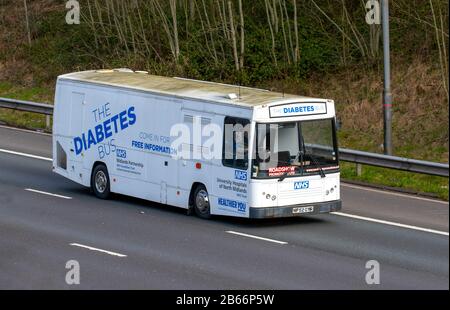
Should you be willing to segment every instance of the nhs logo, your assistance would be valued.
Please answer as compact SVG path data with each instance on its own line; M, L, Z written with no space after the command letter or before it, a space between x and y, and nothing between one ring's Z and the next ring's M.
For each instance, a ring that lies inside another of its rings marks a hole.
M237 170L235 170L235 179L240 180L246 181L247 179L247 171Z
M298 181L294 183L294 188L295 190L304 189L308 189L309 187L309 181Z
M119 158L126 158L127 156L126 150L121 149L117 149L116 152L116 156Z

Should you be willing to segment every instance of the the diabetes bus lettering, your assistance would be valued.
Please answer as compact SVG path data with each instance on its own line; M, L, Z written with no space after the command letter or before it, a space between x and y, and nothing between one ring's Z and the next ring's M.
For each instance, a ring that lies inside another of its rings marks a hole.
M136 123L135 107L133 106L110 117L106 119L101 123L97 125L92 129L89 129L86 133L82 133L81 135L74 138L75 153L78 155L82 152L90 149L94 145L101 144L105 140L115 135ZM109 143L106 143L106 146L110 149L115 147ZM110 154L104 149L102 149L104 155L106 153Z

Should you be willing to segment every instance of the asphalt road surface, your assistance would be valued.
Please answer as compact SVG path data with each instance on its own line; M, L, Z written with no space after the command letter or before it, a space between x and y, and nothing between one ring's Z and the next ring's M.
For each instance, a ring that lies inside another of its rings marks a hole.
M51 140L51 136L0 127L0 289L369 289L449 289L449 204L445 202L346 184L342 184L343 209L341 213L295 218L258 221L219 217L206 221L193 216L186 216L184 210L119 195L108 201L98 200L86 189L51 172ZM66 262L76 259L80 269L80 285L66 284ZM366 280L366 262L376 260L380 267L380 284L367 285Z

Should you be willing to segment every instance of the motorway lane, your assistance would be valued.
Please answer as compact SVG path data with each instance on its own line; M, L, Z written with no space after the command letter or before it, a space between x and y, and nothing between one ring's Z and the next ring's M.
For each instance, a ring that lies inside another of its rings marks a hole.
M343 201L343 211L347 213L351 214L379 219L448 232L449 232L449 206L448 202L395 193L357 186L343 183L341 187L341 197ZM52 157L51 135L38 133L2 126L0 126L0 149L15 151L50 158Z
M37 156L52 157L52 140L51 135L43 133L34 132L26 130L19 129L3 126L0 125L0 149L4 149L22 152L37 155Z
M50 172L51 162L0 153L0 247L2 254L0 258L0 288L72 288L64 283L66 260L75 259L81 264L81 285L74 288L128 288L195 289L221 288L314 289L362 289L385 288L401 289L436 288L448 289L448 237L444 236L329 215L283 220L253 221L225 218L208 221L184 215L182 210L123 196L109 201L97 200L87 190ZM376 287L367 286L364 281L366 260L377 259L381 265L381 285ZM228 229L289 242L283 245L227 234ZM74 242L128 255L122 258L70 246ZM68 200L25 191L26 187L72 197Z
M195 289L226 288L313 289L435 288L448 289L448 236L439 235L331 215L279 220L251 221L219 217L211 222L185 216L182 210L123 196L109 201L102 201L95 198L85 189L52 173L50 162L0 152L0 288L130 288ZM379 204L385 209L405 200L409 207L410 222L420 217L415 212L424 209L433 213L433 207L446 216L448 232L448 205L372 192L368 194L359 188L344 201L344 208L348 199L358 211L357 199L364 199L368 205ZM22 133L15 135L18 142L5 145L17 151L27 151L22 144L32 139L38 149L34 154L48 157L49 136ZM71 259L79 260L81 267L81 285L74 287L65 284L65 262ZM381 286L365 285L365 261L377 259L381 265ZM123 258L71 246L73 242L126 254ZM285 241L284 245L228 234L229 230ZM25 191L25 187L73 197L69 200ZM440 228L441 222L434 219L425 223L430 228ZM10 129L0 129L0 148L5 148L4 133ZM378 211L377 218L389 217ZM370 194L375 194L375 200L367 199ZM358 209L366 215L365 206ZM424 203L432 207L420 208Z
M448 202L399 193L385 191L342 183L341 189L343 204L343 212L395 222L429 228L449 232L449 206Z

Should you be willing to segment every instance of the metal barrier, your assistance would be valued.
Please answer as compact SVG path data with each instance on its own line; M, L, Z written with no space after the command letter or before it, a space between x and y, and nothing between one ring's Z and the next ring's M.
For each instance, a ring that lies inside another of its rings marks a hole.
M449 177L449 164L438 163L393 156L348 149L340 148L339 153L340 160L354 163L393 169L424 174ZM5 108L48 115L53 115L53 106L49 104L37 103L13 99L4 98L0 98L0 108Z
M438 176L449 177L449 164L445 164L426 161L386 155L342 148L341 148L339 150L339 156L340 160L354 163L393 169Z
M42 114L49 115L53 115L53 106L50 104L43 103L39 103L28 101L20 100L5 98L0 98L0 108L4 108L22 111L28 112L32 112Z

